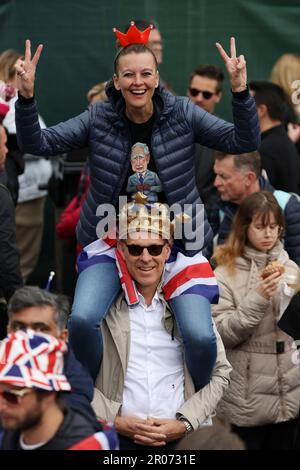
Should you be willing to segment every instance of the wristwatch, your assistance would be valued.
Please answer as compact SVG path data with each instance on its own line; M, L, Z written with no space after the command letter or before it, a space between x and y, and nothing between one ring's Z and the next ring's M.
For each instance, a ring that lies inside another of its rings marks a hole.
M193 432L194 429L190 422L183 416L182 415L179 419L179 421L183 422L184 426L185 424L186 430L186 434L188 434L192 432Z

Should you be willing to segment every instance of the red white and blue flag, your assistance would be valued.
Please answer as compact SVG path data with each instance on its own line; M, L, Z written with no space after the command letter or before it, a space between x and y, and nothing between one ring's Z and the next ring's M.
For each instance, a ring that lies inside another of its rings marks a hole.
M218 303L219 292L218 287L214 273L207 259L200 252L192 257L187 257L173 246L171 255L166 263L163 279L162 287L165 299L168 300L183 294L193 294L200 295L208 299L212 303Z
M100 431L90 436L71 446L68 450L119 450L119 443L116 431L113 425L109 423L105 423L103 426L103 431Z
M0 343L0 382L11 384L16 386L42 389L48 391L70 391L71 387L66 377L63 373L63 354L68 350L66 345L62 340L37 331L29 330L20 330L11 333Z

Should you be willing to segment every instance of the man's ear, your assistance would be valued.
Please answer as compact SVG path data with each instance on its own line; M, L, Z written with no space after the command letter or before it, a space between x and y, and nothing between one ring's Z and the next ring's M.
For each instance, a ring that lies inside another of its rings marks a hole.
M166 261L168 260L171 254L171 246L169 242L165 245L164 249L166 250Z
M56 396L57 392L53 391L46 393L42 395L42 401L44 409L47 409L52 403L56 401Z
M118 80L118 76L114 73L112 78L113 78L114 85L116 89L117 90L118 90L119 92L120 88Z
M257 112L260 119L263 118L268 115L268 109L266 105L265 104L261 104L257 106Z
M215 103L219 103L222 97L223 93L221 91L216 95L215 96Z
M257 177L256 173L253 171L248 171L246 175L246 185L247 187L251 187L254 182L256 181Z
M66 328L62 330L59 336L59 338L65 342L67 342L69 337L69 333L67 329Z

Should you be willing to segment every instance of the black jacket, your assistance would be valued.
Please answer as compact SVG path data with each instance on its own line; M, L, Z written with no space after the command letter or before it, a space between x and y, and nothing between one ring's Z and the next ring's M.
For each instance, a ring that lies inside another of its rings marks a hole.
M300 292L298 292L292 299L282 316L278 323L279 328L296 340L300 340Z
M261 157L262 168L266 170L270 182L276 189L300 194L300 157L294 144L289 138L283 124L272 128L266 131L261 134L261 144L259 150Z
M23 153L19 150L17 142L16 134L9 134L7 131L7 144L8 152L6 158L5 164L5 168L7 176L7 182L6 184L10 192L15 206L17 205L18 198L19 192L19 175L23 174L24 172L25 165Z
M93 380L87 371L76 358L69 344L68 346L68 350L64 358L64 373L68 380L71 386L71 392L63 392L64 401L68 407L75 411L78 411L86 416L95 417L94 411L91 406L91 402L93 398L94 388Z
M15 290L23 285L20 271L19 254L16 243L15 214L15 208L10 194L6 186L4 186L0 181L0 298L4 297L7 302Z
M205 206L206 211L210 209L216 205L220 200L219 194L217 189L214 185L215 175L213 170L215 159L215 152L212 148L205 147L199 144L196 144L195 163L195 171L196 183L198 191L203 202Z

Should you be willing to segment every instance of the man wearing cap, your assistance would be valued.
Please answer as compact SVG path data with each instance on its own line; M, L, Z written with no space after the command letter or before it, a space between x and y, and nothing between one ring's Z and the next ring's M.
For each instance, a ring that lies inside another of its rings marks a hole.
M0 438L0 450L62 450L78 448L87 450L98 449L110 449L110 444L115 448L115 439L113 435L104 435L100 424L91 423L84 416L69 409L66 409L61 399L61 392L71 391L71 387L63 372L63 356L67 349L66 344L61 340L46 334L34 332L33 330L21 330L10 334L1 344L0 349L0 410L1 420L4 431Z
M226 359L223 344L216 330L217 344L217 359L210 382L197 393L184 362L182 341L170 309L162 294L161 278L168 259L171 255L170 219L165 206L161 204L153 204L151 208L138 204L131 203L123 208L119 219L118 252L120 256L119 261L123 261L124 280L127 274L132 281L137 292L137 302L129 307L127 295L122 292L110 310L102 325L103 345L103 359L96 381L94 399L92 404L98 418L114 421L120 440L120 449L142 449L163 446L172 449L181 438L210 421L210 417L229 382L230 366Z

